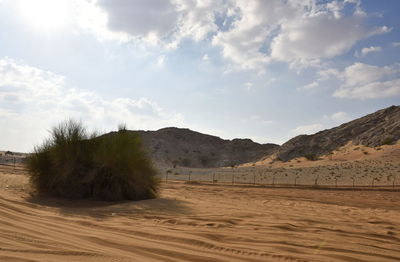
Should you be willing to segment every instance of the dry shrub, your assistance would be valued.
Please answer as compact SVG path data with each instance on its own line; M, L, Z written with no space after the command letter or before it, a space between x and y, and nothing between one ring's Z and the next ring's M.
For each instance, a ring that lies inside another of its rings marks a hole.
M129 131L124 127L115 132L105 135L88 134L80 122L69 120L52 129L50 138L41 145L36 147L34 151L28 158L27 165L30 172L31 183L37 194L79 199L88 198L111 201L126 200L136 200L152 198L156 196L158 181L157 174L147 153L143 150L140 137L136 134Z
M309 154L305 154L304 156L307 160L314 161L318 160L318 158L316 154L312 153L307 153Z
M395 140L392 136L387 136L389 137L386 137L382 140L381 145L390 145L394 144Z

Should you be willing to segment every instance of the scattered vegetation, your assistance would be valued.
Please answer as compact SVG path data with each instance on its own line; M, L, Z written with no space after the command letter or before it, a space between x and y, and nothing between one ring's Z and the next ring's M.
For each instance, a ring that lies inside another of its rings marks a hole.
M192 181L186 181L183 183L187 184L196 185L202 184L200 182L195 180L190 180Z
M394 138L390 136L382 140L381 145L392 145L394 142Z
M126 200L138 200L156 197L158 181L156 177L157 173L153 166L149 157L142 147L140 137L136 134L127 131L125 125L120 125L118 132L100 136L88 133L81 123L71 120L60 124L52 129L50 138L41 145L36 147L26 163L30 173L31 182L37 194L42 194L70 198L88 198L111 201Z
M304 156L307 160L314 161L318 160L318 156L317 158L316 154L312 153L307 153L309 154L305 154Z

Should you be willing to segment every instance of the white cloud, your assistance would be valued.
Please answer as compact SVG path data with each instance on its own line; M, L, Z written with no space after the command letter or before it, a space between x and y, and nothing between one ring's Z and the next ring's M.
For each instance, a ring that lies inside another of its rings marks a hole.
M86 123L89 127L109 130L115 129L118 123L124 122L132 129L157 129L165 126L178 125L183 121L183 115L176 113L169 113L152 101L146 98L133 99L127 98L106 99L97 94L90 91L68 88L65 77L7 58L0 60L0 126L1 148L6 148L16 143L18 147L14 150L28 150L32 149L33 144L37 143L46 136L45 130L62 120L69 118L79 119ZM21 141L9 141L15 137L15 133L21 132Z
M393 67L387 66L381 67L360 63L354 63L353 65L346 67L344 71L345 83L346 86L354 86L367 84L382 78L385 76L395 73L397 71Z
M313 89L319 86L319 83L316 81L313 82L303 87L302 89Z
M391 44L395 47L400 47L400 42L394 42Z
M386 66L381 67L360 63L354 63L353 65L346 67L343 73L343 83L338 90L335 91L333 95L336 97L346 98L367 99L391 97L400 95L400 78L398 65Z
M363 17L356 16L336 18L327 13L322 13L314 15L310 15L296 21L295 20L283 25L281 33L273 40L271 47L271 55L274 59L297 64L313 64L318 62L323 58L331 58L345 53L359 40L367 36L370 33L362 27Z
M366 27L364 23L367 15L360 6L360 1L332 1L326 2L311 0L307 1L289 0L285 1L277 0L266 1L262 0L140 0L133 1L114 0L99 0L95 2L78 1L79 5L81 24L105 39L117 38L122 41L134 41L166 48L176 48L183 39L188 38L198 41L205 40L210 40L214 46L220 48L223 57L229 62L227 72L239 70L255 70L262 74L266 69L266 65L274 61L288 62L291 66L301 67L319 64L322 60L344 54L359 40L378 34L389 32L391 29L385 26L373 28Z
M331 119L336 122L339 123L341 123L349 121L351 119L346 112L337 112L333 114L330 116L330 120Z
M161 55L159 57L158 55L156 66L162 68L160 67L164 67L165 63L166 56L165 55Z
M298 126L290 131L291 134L296 135L307 134L307 135L316 133L328 127L335 126L350 121L351 119L347 113L342 111L339 111L334 113L330 115L325 115L321 118L319 119L318 123L308 125L304 125Z
M249 90L252 88L253 84L252 82L246 82L245 85L246 89Z
M132 40L132 37L128 33L120 31L113 31L108 28L108 17L106 12L97 5L95 1L81 1L75 0L74 3L75 7L74 11L74 15L76 20L77 26L81 29L88 31L94 34L98 39L102 41L107 40L111 41L113 40L121 42L127 42Z
M273 123L274 122L270 120L266 120L263 116L257 115L249 115L249 116L240 120L240 122L244 124L248 124L252 122L254 122L258 124L269 125Z
M296 10L302 10L295 13L291 13L280 25L281 31L273 38L271 46L271 57L276 60L288 62L293 66L302 66L317 65L322 59L334 57L346 53L355 43L361 39L389 31L388 27L381 27L369 29L364 26L365 14L357 4L352 15L347 16L343 15L343 10L346 5L346 1L340 3L335 1L324 4L311 1L311 5L309 2L301 2L304 6L297 6ZM300 2L292 1L297 4Z
M364 26L364 22L366 15L360 8L358 1L353 1L355 5L353 14L345 16L343 10L350 1L340 2L334 1L326 3L311 1L267 1L254 0L250 1L236 1L237 10L236 19L232 24L232 29L218 33L213 40L213 44L222 47L223 55L237 64L243 69L257 69L275 60L287 62L295 67L307 66L319 64L322 59L334 57L346 53L358 40L390 31L388 27L380 27L369 29Z
M176 48L180 41L186 37L198 41L205 39L209 33L214 32L219 28L214 22L216 13L223 11L223 0L214 1L208 0L139 0L132 1L118 0L98 0L94 2L87 2L82 4L78 1L81 10L85 10L80 12L82 22L87 28L106 39L116 38L122 41L134 41L151 46L163 47L167 49Z
M342 73L337 69L331 68L327 68L329 69L323 69L318 71L317 74L316 80L302 87L297 88L298 91L307 90L311 90L316 88L320 86L322 81L323 82L333 78L336 79L341 79L342 77Z
M395 80L375 82L364 85L351 88L342 88L335 92L333 96L344 98L367 99L384 98L389 97L400 96L400 78Z
M181 14L181 19L178 25L178 40L188 36L196 41L202 40L206 38L208 34L218 31L218 26L215 24L216 14L222 13L229 9L230 4L222 0L175 0L178 6L179 10Z
M137 0L133 1L117 0L98 0L97 5L102 9L106 11L108 17L107 26L113 31L119 31L126 32L134 36L138 35L145 37L151 33L156 35L161 38L166 35L172 32L178 20L178 14L176 6L171 1L161 0Z
M368 47L362 48L360 52L356 51L355 53L355 57L363 57L367 55L368 53L377 52L383 51L382 50L382 48L378 46L370 46L372 47Z
M376 35L383 34L391 32L393 28L390 28L386 26L383 26L379 27L375 27L371 30L369 32L366 36L368 37Z
M109 30L113 32L122 32L151 44L155 45L159 43L159 41L165 39L170 35L174 33L177 22L178 24L179 14L177 8L171 1L165 0L151 0L153 1L143 0L128 1L122 0L98 0L96 3L99 8L103 11L107 18L106 25Z
M270 61L267 53L260 50L266 43L266 39L276 27L274 19L279 19L279 13L281 13L282 4L278 1L259 1L255 0L245 1L235 1L235 6L230 13L231 15L226 18L226 21L233 20L229 29L225 31L219 31L212 41L213 45L221 47L223 56L234 63L240 69L258 69Z
M329 69L325 69L318 71L318 82L323 81L330 80L328 79L335 78L340 79L342 78L342 74L341 73L338 69L332 68L327 68Z
M296 135L305 134L313 134L323 129L324 126L321 124L319 123L315 123L317 124L303 125L299 126L291 130L292 133Z

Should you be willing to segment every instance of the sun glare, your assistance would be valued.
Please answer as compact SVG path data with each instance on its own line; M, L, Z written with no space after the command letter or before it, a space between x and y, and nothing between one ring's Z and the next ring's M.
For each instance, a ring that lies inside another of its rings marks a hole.
M24 18L29 25L37 29L47 31L51 30L58 29L64 26L68 23L69 13L69 7L68 0L21 0L19 4L20 15Z

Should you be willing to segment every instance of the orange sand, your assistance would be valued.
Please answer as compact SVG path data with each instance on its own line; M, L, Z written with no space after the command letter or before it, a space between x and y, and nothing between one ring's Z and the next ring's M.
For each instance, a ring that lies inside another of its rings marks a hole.
M1 173L0 181L0 261L275 261L400 261L400 192L320 190L221 186L174 183L162 184L161 198L136 202L111 203L88 201L72 201L44 198L30 198L26 176L15 174Z

